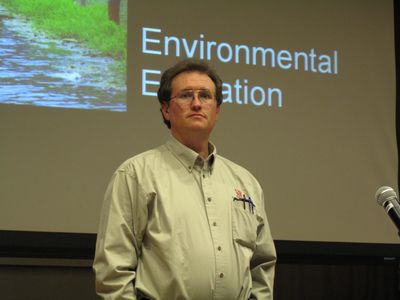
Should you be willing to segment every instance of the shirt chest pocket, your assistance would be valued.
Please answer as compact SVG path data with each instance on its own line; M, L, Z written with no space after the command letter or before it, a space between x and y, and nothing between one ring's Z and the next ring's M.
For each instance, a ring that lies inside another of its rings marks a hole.
M252 212L244 208L240 203L234 202L232 205L232 228L233 240L239 244L254 250L256 246L257 232L258 223L257 216L255 210Z

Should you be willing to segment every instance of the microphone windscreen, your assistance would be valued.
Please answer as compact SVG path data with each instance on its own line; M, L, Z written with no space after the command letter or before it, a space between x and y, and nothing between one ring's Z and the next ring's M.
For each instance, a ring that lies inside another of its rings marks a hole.
M381 186L377 191L375 195L376 200L379 205L383 206L385 202L391 198L397 199L397 195L393 188L386 186Z

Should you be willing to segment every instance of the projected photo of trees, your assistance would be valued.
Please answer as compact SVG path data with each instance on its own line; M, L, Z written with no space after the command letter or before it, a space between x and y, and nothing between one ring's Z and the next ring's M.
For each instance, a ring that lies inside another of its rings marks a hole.
M0 104L24 105L69 108L126 111L126 64L127 54L126 47L127 25L127 0L0 0Z

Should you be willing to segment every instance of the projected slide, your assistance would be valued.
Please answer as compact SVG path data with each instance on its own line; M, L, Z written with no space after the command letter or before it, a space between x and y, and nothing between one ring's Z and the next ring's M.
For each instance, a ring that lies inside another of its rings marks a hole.
M377 188L384 185L397 189L396 103L393 0L317 1L252 0L248 1L204 0L194 6L183 0L0 0L0 202L0 230L18 230L93 233L97 231L103 196L112 173L125 159L162 144L170 135L163 123L156 94L162 71L179 60L190 57L204 60L217 70L223 81L223 102L216 127L211 138L219 154L243 166L254 174L263 188L269 221L274 239L283 240L384 243L398 243L398 236L390 220L374 198Z
M9 104L69 108L126 111L126 59L127 1L85 0L76 1L70 0L0 0L0 104Z

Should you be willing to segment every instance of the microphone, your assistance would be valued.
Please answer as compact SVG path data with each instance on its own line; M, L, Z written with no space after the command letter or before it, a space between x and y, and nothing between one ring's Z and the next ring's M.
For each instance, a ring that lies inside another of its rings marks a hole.
M383 206L386 212L396 226L399 231L399 236L400 234L400 205L398 201L399 201L396 193L391 187L385 186L381 186L377 191L375 197L379 205Z

